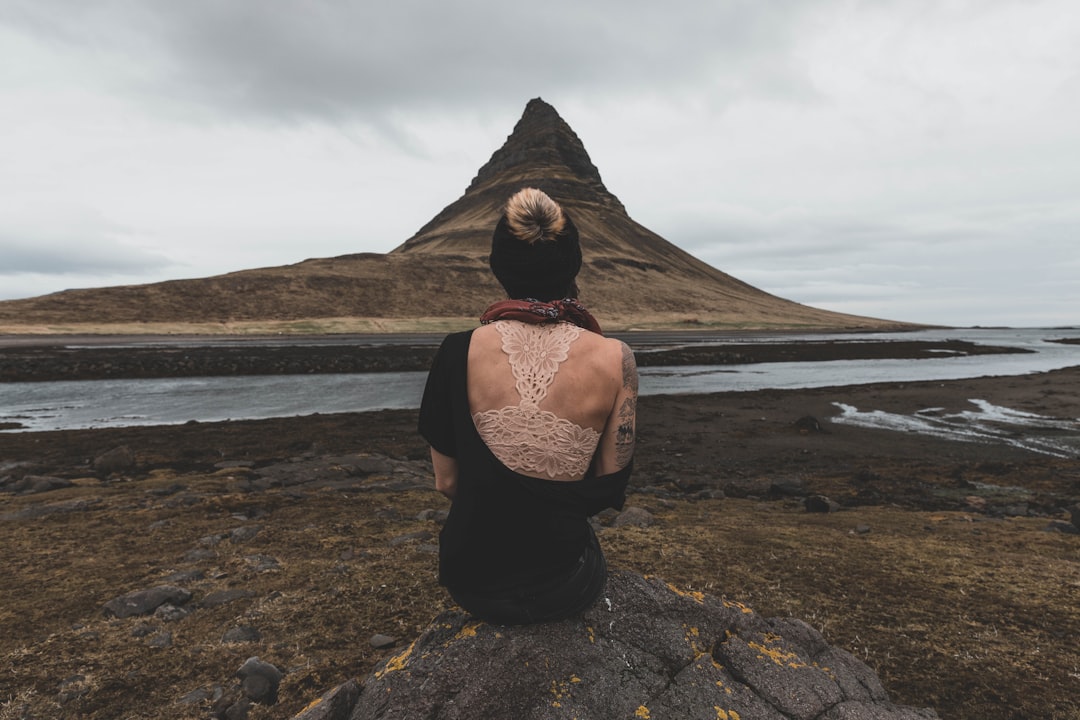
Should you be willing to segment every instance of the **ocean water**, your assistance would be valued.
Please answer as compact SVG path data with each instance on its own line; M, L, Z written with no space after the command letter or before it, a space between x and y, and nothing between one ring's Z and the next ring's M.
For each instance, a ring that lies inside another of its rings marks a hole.
M426 375L421 372L363 374L314 374L291 376L256 376L23 383L0 383L0 423L18 423L21 427L6 432L176 424L194 420L204 422L418 407ZM644 395L747 391L770 388L828 387L883 382L902 382L1027 374L1080 365L1080 346L1054 343L1049 340L1080 336L1080 329L966 329L925 331L913 333L824 336L758 335L740 339L749 342L837 339L844 342L953 339L1030 349L1033 353L960 357L944 354L939 358L912 360L856 360L714 366L648 367L640 369L640 392ZM874 408L850 408L843 411L839 421L886 427L890 419L872 415ZM917 431L908 420L894 420L895 430ZM737 342L729 337L721 337L715 343ZM922 427L929 427L929 418L922 418Z

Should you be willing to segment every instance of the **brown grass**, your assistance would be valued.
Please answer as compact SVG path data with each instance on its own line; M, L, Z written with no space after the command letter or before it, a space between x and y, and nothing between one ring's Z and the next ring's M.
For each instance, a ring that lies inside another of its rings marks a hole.
M367 672L382 655L366 643L374 632L408 640L450 602L435 582L436 558L413 542L391 547L390 538L418 530L438 531L432 522L413 519L422 510L446 505L433 491L414 491L393 495L318 491L298 498L282 491L256 495L230 492L235 472L175 477L166 472L139 483L76 488L51 494L49 503L92 498L92 510L0 524L0 538L10 559L2 599L0 718L77 716L96 718L203 718L206 708L173 705L181 695L206 685L227 684L244 659L255 654L287 671L278 707L262 709L254 717L288 717L326 689ZM1080 668L1075 642L1080 615L1075 599L1080 588L1075 537L1043 532L1045 519L988 520L957 512L915 512L871 506L829 515L808 515L793 503L763 503L740 499L663 502L637 495L631 503L649 508L659 519L654 527L609 529L601 537L613 565L660 576L680 586L745 602L762 614L802 617L875 668L898 702L937 706L944 718L1076 718L1080 710L1074 689ZM180 622L104 618L100 605L118 593L153 585L167 573L194 565L204 569L208 579L190 585L197 598L213 589L236 587L254 591L255 597L213 609L200 609ZM255 521L265 529L248 544L219 543L211 560L191 564L181 558L203 538ZM198 502L173 507L144 493L181 480ZM223 645L221 633L239 623L258 627L263 641L248 645ZM131 632L145 622L173 633L173 647L155 648ZM245 558L255 553L270 554L282 563L279 571L256 573ZM61 681L77 677L86 694L61 705L56 698ZM38 501L20 497L7 505L12 511Z

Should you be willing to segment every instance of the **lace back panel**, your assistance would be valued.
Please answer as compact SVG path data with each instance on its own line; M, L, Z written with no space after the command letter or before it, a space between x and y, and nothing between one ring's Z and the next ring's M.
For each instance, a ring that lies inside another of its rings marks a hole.
M550 478L579 478L585 475L600 438L600 433L590 428L580 426L538 406L545 399L561 363L567 359L571 344L579 337L583 329L568 323L536 325L513 321L500 321L492 323L502 336L502 348L508 357L520 401L518 405L473 413L473 419L481 438L499 460L510 469L524 474L546 476Z

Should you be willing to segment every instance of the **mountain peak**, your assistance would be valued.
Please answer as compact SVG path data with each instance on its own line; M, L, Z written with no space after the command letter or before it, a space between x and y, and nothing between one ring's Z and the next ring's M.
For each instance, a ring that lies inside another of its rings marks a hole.
M486 253L491 231L507 199L521 187L537 187L570 209L589 207L605 213L625 215L624 206L604 185L581 140L553 107L539 97L529 101L521 117L504 143L479 170L461 198L445 208L413 236L392 252L465 252Z
M468 190L478 189L492 182L497 182L507 175L537 175L544 178L567 176L589 187L595 192L610 196L602 181L598 170L591 160L581 140L551 105L537 97L528 103L520 119L504 144L478 172Z

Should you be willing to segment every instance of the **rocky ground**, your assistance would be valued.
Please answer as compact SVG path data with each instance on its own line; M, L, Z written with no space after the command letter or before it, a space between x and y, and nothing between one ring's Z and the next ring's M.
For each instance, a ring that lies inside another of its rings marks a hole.
M239 671L252 656L281 672L279 688L249 710L249 718L289 718L329 688L367 673L378 660L400 650L451 601L435 582L437 533L448 503L433 491L425 448L415 433L415 412L398 411L163 427L43 433L0 433L0 532L6 578L0 586L0 718L205 718L235 696ZM761 614L802 618L874 668L897 703L934 706L943 718L1080 718L1080 537L1072 509L1080 499L1080 464L999 444L987 445L836 424L836 402L906 414L929 406L961 411L974 398L1054 418L1080 418L1080 368L1022 377L641 399L638 464L626 512L599 517L601 541L613 566L660 576L679 587L743 602Z

